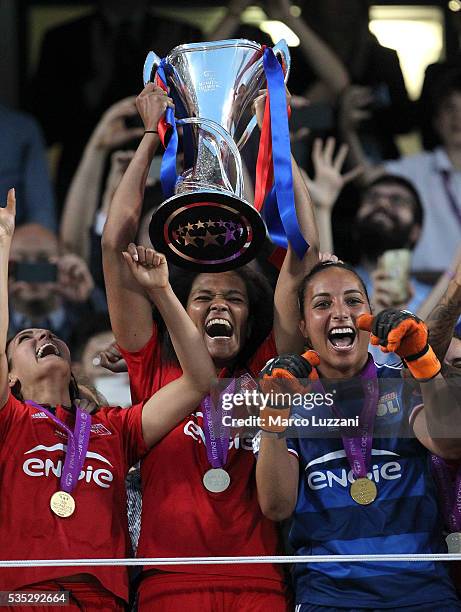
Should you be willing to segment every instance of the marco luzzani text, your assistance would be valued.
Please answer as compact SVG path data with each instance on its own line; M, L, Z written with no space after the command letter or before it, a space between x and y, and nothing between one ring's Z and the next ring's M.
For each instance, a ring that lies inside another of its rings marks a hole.
M237 407L246 407L251 413L251 409L258 409L262 411L267 408L289 406L295 411L300 409L309 410L323 406L332 407L334 399L333 393L280 393L274 392L264 393L254 389L243 391L239 393L223 393L221 406L224 411L231 411ZM296 414L288 417L271 414L268 418L268 424L272 426L295 427L359 427L359 417L347 418L320 417L314 414L310 416ZM225 427L261 427L263 417L260 411L260 415L250 415L243 417L234 417L230 414L223 413L222 422Z

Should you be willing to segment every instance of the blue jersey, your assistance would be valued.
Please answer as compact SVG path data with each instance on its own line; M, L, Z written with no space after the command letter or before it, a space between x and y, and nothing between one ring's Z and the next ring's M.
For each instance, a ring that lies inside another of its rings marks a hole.
M377 366L380 394L374 425L371 463L368 467L368 476L377 484L378 496L372 504L362 507L351 498L349 491L353 477L341 437L288 439L289 450L298 455L300 466L298 498L290 533L290 542L299 555L347 555L402 553L432 553L447 552L442 536L442 522L438 512L435 486L431 477L427 460L428 452L410 432L409 418L421 403L421 396L411 391L401 378L401 366ZM417 605L421 603L456 600L446 566L439 562L358 562L348 563L326 562L295 565L296 602L332 606L394 609L400 606ZM338 416L329 408L322 406L309 411L310 416Z

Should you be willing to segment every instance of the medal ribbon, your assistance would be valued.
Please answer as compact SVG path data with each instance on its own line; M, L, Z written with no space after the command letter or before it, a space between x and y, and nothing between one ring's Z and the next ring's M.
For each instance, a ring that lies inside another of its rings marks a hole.
M207 455L209 462L213 468L221 468L225 466L229 449L230 427L224 425L223 420L222 395L225 393L235 393L236 381L234 378L226 389L220 394L217 407L215 407L211 396L207 395L202 401L201 406L203 413L203 424Z
M74 432L63 422L52 413L42 406L30 400L24 402L43 412L58 425L64 429L68 435L68 442L64 465L62 470L60 483L62 492L72 493L78 483L78 479L86 457L89 442L91 423L91 415L77 407L75 421Z
M357 436L353 436L341 435L343 444L349 464L356 480L363 478L367 478L367 469L370 464L373 436L374 421L377 409L377 404L379 396L379 388L377 380L376 367L372 358L369 354L367 363L360 374L361 382L365 397L364 405L361 412L359 420L359 432ZM338 409L334 402L332 408L335 415L340 418L345 417Z
M455 481L453 484L453 469L441 458L432 454L430 457L432 472L438 489L442 512L446 526L452 532L461 532L461 466L457 467Z

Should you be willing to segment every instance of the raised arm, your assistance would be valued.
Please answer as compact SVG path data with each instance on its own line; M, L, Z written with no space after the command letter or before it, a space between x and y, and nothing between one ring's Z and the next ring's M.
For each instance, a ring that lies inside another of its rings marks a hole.
M249 5L254 3L253 0L232 0L229 4L222 17L216 25L214 30L208 36L209 40L215 41L220 40L224 40L232 37L236 31L240 23L241 14Z
M95 214L101 199L101 183L108 153L115 148L122 146L134 138L142 137L143 129L139 128L127 128L125 124L125 118L136 115L135 97L129 97L118 102L109 108L104 114L94 130L86 146L78 167L75 173L66 197L60 231L61 241L66 248L84 258L89 263L89 232L94 222Z
M261 426L260 443L256 471L258 498L262 511L268 518L278 521L288 518L294 510L297 502L299 477L299 466L298 459L289 452L282 425L271 423L271 418L279 416L284 420L290 415L290 405L284 398L281 405L273 404L269 407L261 408L259 414ZM319 364L318 355L312 351L308 351L302 357L296 354L279 356L270 361L261 372L259 383L260 390L266 397L283 398L295 390L304 392L308 391L308 379L315 376L314 366Z
M427 327L422 321L407 311L389 308L382 311L375 317L371 315L361 315L358 320L358 328L372 332L370 339L372 345L380 346L384 353L394 352L401 357L411 376L420 384L423 408L417 413L412 422L414 434L430 452L447 459L461 459L461 399L460 388L449 384L441 374L441 365L428 341Z
M370 89L366 87L352 85L345 90L340 98L339 107L339 116L338 121L340 132L344 141L349 147L349 155L352 165L362 167L363 174L360 181L365 185L382 175L386 173L383 165L374 165L367 159L358 131L360 123L371 116L371 112L366 108L374 100Z
M363 172L363 168L358 166L343 174L341 173L348 151L348 147L345 143L340 146L335 156L336 139L328 138L322 146L322 140L317 138L314 142L312 153L312 161L315 174L314 179L310 179L304 172L303 176L315 207L315 214L319 231L320 250L324 253L334 253L332 225L332 213L334 205L341 191L346 184L353 180Z
M318 262L319 246L318 233L313 210L312 202L307 187L292 155L291 160L292 164L294 199L298 225L303 236L310 246L301 262L290 245L279 275L274 296L274 332L277 349L279 353L292 352L303 352L304 339L299 329L300 315L298 305L298 289L303 278L312 267ZM254 108L260 129L263 120L266 92L262 92L254 102Z
M303 278L319 261L319 237L311 199L306 185L295 161L292 156L293 185L294 189L296 216L301 233L310 246L304 257L300 260L290 244L279 274L274 294L274 335L278 353L303 353L305 340L299 329L300 313L298 302L298 291Z
M8 378L8 366L6 354L6 346L9 322L8 309L8 263L11 243L14 231L15 224L16 202L14 189L10 189L8 193L6 207L0 208L0 409L4 406L7 400L9 391Z
M183 373L181 377L170 383L155 393L144 405L142 419L143 437L149 447L157 442L196 407L208 392L216 375L212 360L206 348L202 337L171 288L168 278L168 269L165 256L151 249L130 244L123 256L134 280L140 284L159 311L166 325Z
M429 331L429 341L440 361L443 361L446 354L453 335L454 329L458 320L461 315L461 250L458 256L458 263L452 277L444 294L438 303L429 315L426 321Z
M131 351L136 351L143 347L152 335L152 315L150 301L146 294L134 279L123 259L122 252L126 250L129 243L133 242L138 228L142 208L145 186L151 162L160 142L158 134L146 132L118 187L111 203L102 238L103 266L111 324L117 343L125 349ZM173 103L161 88L149 83L138 97L136 103L146 130L156 130L159 121L163 116L168 105L173 107Z
M289 0L269 0L268 7L268 12L270 17L284 22L298 37L300 41L300 46L306 60L318 77L329 89L335 95L340 94L350 83L349 75L345 67L341 61L328 45L320 38L301 16L295 16L291 11L292 5Z

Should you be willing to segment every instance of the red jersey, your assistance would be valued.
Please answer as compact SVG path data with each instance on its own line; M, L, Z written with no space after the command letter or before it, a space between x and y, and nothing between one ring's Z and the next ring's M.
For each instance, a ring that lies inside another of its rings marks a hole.
M67 433L39 409L19 401L11 395L0 413L0 479L2 490L0 498L0 528L1 558L5 560L26 559L125 558L129 552L129 542L126 509L125 476L130 466L148 451L142 436L142 403L128 410L117 408L103 408L93 415L88 450L78 483L72 494L77 504L74 513L69 518L59 518L50 510L50 498L60 487L60 480L67 444ZM87 573L97 578L106 589L122 599L128 600L128 575L125 567L83 567L40 567L0 568L0 590L12 590L28 585L78 573ZM75 416L58 405L55 415L73 431Z
M206 490L202 481L203 476L210 467L206 451L202 411L199 406L196 411L183 420L151 450L142 463L141 472L143 495L141 530L137 553L139 557L187 557L273 555L277 553L278 539L276 525L263 516L258 503L255 478L255 461L252 451L251 439L231 438L226 467L231 479L230 487L222 493L212 493ZM144 399L183 374L179 365L162 363L156 327L150 340L138 353L121 350L128 367L133 398ZM158 567L162 570L226 576L257 577L281 580L279 569L270 564L231 564L225 565L197 565ZM256 376L268 360L277 354L272 334L259 348L249 363L250 373Z

